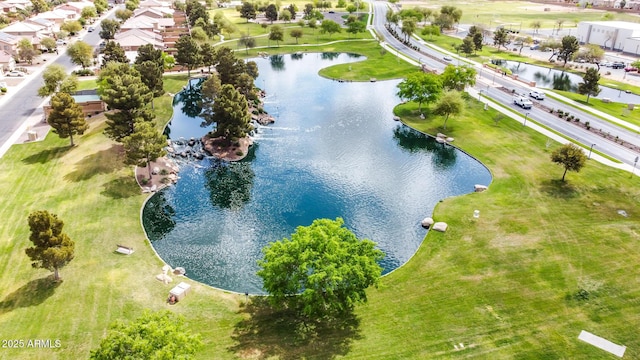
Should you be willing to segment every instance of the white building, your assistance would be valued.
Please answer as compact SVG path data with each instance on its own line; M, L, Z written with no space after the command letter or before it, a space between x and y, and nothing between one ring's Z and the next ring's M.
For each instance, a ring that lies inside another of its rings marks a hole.
M579 41L584 44L593 44L601 46L606 50L611 50L620 51L633 54L639 54L640 48L640 23L636 23L620 21L584 21L579 23L576 36Z

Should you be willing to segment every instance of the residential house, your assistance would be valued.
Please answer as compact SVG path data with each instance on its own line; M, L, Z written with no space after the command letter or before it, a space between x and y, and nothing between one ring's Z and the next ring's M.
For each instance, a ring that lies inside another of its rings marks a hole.
M45 26L33 23L24 21L11 24L1 30L2 32L19 37L24 37L29 38L49 36L52 35L52 32L48 30Z
M114 36L114 40L118 42L125 51L137 51L139 47L149 44L153 45L154 48L159 49L164 49L164 44L162 35L150 31L138 29L132 29L126 31L120 32Z
M156 0L147 0L140 2L139 7L140 9L147 8L171 8L172 6L171 2L168 2Z
M86 1L83 1L79 2L70 2L57 6L56 9L59 9L72 11L78 14L78 16L79 16L84 8L89 6L93 6L95 5L91 2Z
M0 51L5 51L11 54L16 54L17 50L17 45L20 39L20 37L8 34L5 33L0 31Z
M80 19L80 15L74 11L61 9L55 9L50 11L44 12L37 15L36 14L36 18L40 18L45 19L51 21L55 23L58 30L60 25L66 21L71 21Z
M81 106L85 117L100 113L106 111L106 105L100 98L100 97L95 90L90 90L88 91L84 91L78 92L72 96L76 103ZM50 103L43 107L45 114L45 119L49 114L52 110Z
M4 50L0 50L0 65L1 69L5 71L5 72L14 70L16 65L16 63L12 53L9 52Z
M152 18L145 15L141 15L139 16L130 18L125 22L121 25L120 29L123 30L138 29L143 30L160 32L168 27L173 27L175 23L173 18Z
M27 8L27 7L32 5L31 1L29 0L5 0L4 3L11 5L17 9L14 11L23 10Z
M2 1L1 3L0 1L0 9L3 13L7 14L8 13L15 13L17 10L16 5Z
M56 26L55 22L43 18L33 17L34 18L29 18L24 20L26 23L38 25L44 27L42 28L44 29L40 30L40 34L45 35L53 35L58 29Z
M173 16L174 10L170 8L152 7L147 8L139 8L133 11L133 17L137 17L143 15L152 18L160 19L161 18L172 18Z

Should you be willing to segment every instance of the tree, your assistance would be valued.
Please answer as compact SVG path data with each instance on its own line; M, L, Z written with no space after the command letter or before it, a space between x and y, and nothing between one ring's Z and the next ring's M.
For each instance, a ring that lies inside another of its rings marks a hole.
M421 34L424 35L429 35L431 40L433 39L433 35L439 36L440 34L440 28L436 25L429 25L431 26L426 26L422 29Z
M446 123L450 115L456 115L461 113L464 107L464 101L462 97L458 91L446 91L439 99L434 106L433 113L437 115L445 116L445 119L443 127L446 129Z
M287 9L289 12L291 20L295 20L297 16L298 7L294 4L290 4L288 8L287 6Z
M590 63L595 63L598 67L598 71L600 68L600 61L604 58L605 52L601 47L595 44L587 44L584 46L584 50L579 53L579 57Z
M475 52L475 45L474 45L472 36L467 35L463 40L462 44L460 46L460 50L468 56Z
M108 7L108 4L107 0L95 0L94 3L94 5L98 14L102 14Z
M46 97L58 92L62 92L71 93L76 90L78 83L77 77L73 75L67 76L66 70L62 65L56 64L51 64L45 68L42 74L44 85L38 89L38 96L42 97Z
M81 17L85 19L91 19L97 17L97 12L96 7L92 6L85 6L81 11Z
M49 10L49 3L45 0L31 0L31 11L36 14L39 14L45 12Z
M121 21L119 22L124 22L133 16L133 11L128 9L117 9L115 13L115 17Z
M215 65L216 63L216 58L215 49L212 45L208 43L205 43L200 46L200 51L202 62L203 65L208 67L208 71L210 74L211 70L211 66ZM241 37L240 42L242 39Z
M508 34L505 28L500 28L494 31L493 43L498 46L498 49L503 46L506 46L509 40L508 39Z
M117 110L104 114L107 118L105 132L107 136L119 142L134 131L134 123L138 121L151 121L153 118L153 114L147 106L152 102L153 95L142 81L138 72L132 67L127 64L117 63L109 63L106 68L101 71L98 80L100 97L107 105L110 110Z
M283 9L280 13L279 18L280 19L285 22L288 23L291 21L291 14L287 9Z
M187 35L182 35L178 40L175 45L176 45L177 53L175 56L176 62L181 65L186 66L188 71L188 75L190 78L190 71L201 63L200 47L199 46L194 39Z
M572 59L574 54L579 51L580 47L578 40L575 36L563 36L561 43L561 47L558 54L558 58L563 60L564 62L563 66L565 66L568 60Z
M290 36L296 39L296 44L298 44L298 39L302 37L304 34L304 33L302 29L292 29L290 32Z
M78 21L66 21L61 25L60 26L60 30L62 30L66 31L72 35L76 34L82 30L82 24Z
M162 50L157 49L156 50L152 44L146 44L139 47L137 53L137 55L135 60L135 64L140 64L147 61L151 61L155 63L162 68L164 67L163 54Z
M256 43L256 39L247 35L243 35L239 40L239 45L245 46L245 50L248 55L248 48L252 48L255 47Z
M254 4L250 2L244 2L240 8L239 10L241 18L245 18L247 21L247 24L250 19L256 20L256 10Z
M344 222L340 217L335 220L325 219L317 219L309 226L299 226L290 238L268 244L262 251L265 257L257 262L261 268L257 273L263 280L263 286L270 295L269 299L273 305L290 307L306 317L319 318L326 316L338 316L350 313L358 303L367 302L366 289L377 284L382 269L378 263L384 256L373 241L366 239L359 240L354 233L343 226Z
M148 168L149 178L152 176L151 169L151 163L167 153L164 149L167 140L165 136L153 127L152 123L143 121L134 123L134 132L122 139L125 153L125 163L131 165Z
M601 89L599 87L598 83L600 79L600 75L597 69L593 68L588 68L583 78L583 82L578 84L578 93L587 95L587 104L591 95L596 96L600 93Z
M55 281L60 281L59 270L71 261L74 257L74 253L75 243L71 240L67 234L62 232L64 224L56 215L44 210L42 211L36 211L28 215L28 222L31 233L29 237L34 246L26 249L25 252L32 262L32 267L37 268L43 268L54 272L54 277Z
M310 20L312 16L314 8L314 5L310 3L308 3L304 5L303 14L303 18L307 20Z
M214 137L221 137L228 141L235 141L240 138L246 137L247 133L252 129L250 122L250 115L248 111L247 99L231 84L223 84L219 94L214 101L213 106L213 114L212 119L216 124L216 128L213 134Z
M99 33L99 35L102 39L107 40L114 39L115 34L119 31L120 27L120 23L119 22L115 20L106 19L101 21L101 29Z
M422 103L430 103L436 100L442 92L442 83L440 77L436 74L420 72L417 72L410 75L403 81L397 85L399 90L397 94L401 99L408 99L419 103L419 111L422 111L421 107Z
M562 181L565 181L565 177L568 170L578 172L584 167L587 158L582 149L572 143L567 143L556 149L552 152L551 156L551 160L555 163L559 164L563 166L565 170L562 177Z
M229 48L224 46L217 49L216 54L216 70L221 80L222 84L234 84L235 79L243 72L245 71L245 65L243 61L236 58L234 52Z
M278 18L278 14L277 7L274 5L276 4L272 4L268 5L265 11L265 16L267 20L269 20L272 25L274 20L275 22Z
M537 20L535 21L534 21L530 24L531 28L533 28L535 33L538 34L541 27L541 21Z
M347 24L347 32L351 34L357 35L359 33L365 32L366 30L366 24L360 21L354 21Z
M202 127L206 127L214 124L216 120L214 116L214 110L213 105L216 98L221 92L222 84L219 77L216 73L212 73L203 83L201 89L201 99L199 104L202 109L200 116L204 119L201 125Z
M41 46L47 50L48 52L52 52L53 50L57 48L56 40L50 37L44 37L40 42Z
M467 86L471 86L475 85L476 79L476 70L468 66L461 66L447 65L441 75L442 83L445 89L452 90L464 91Z
M134 65L135 69L140 73L140 77L142 81L153 94L154 98L164 94L163 81L163 68L157 62L151 61L146 61Z
M403 20L402 24L401 31L405 36L405 41L408 41L412 34L415 32L416 28L416 22L415 18L408 18Z
M32 64L33 60L37 54L36 50L34 49L32 44L30 40L26 38L22 38L18 43L17 47L18 49L18 56L22 59L26 61L30 64Z
M203 346L200 334L194 334L188 330L182 317L165 310L160 312L153 313L146 311L134 321L128 324L118 321L111 325L109 330L97 349L91 351L90 359L95 360L128 359L188 359Z
M104 50L102 61L102 67L104 67L110 62L118 62L128 64L131 62L126 55L124 50L117 41L107 41Z
M67 54L70 58L71 62L77 65L79 65L84 69L88 67L92 64L93 48L92 46L83 41L77 41L67 47Z
M343 30L342 29L339 24L331 20L323 20L320 26L320 32L324 34L325 33L329 33L330 37L333 33L339 33Z
M626 0L621 0L619 4L620 8L623 9L626 7Z
M68 93L60 92L51 97L51 111L47 118L47 123L53 128L53 132L57 134L61 138L70 138L70 146L74 147L73 135L82 135L89 128L85 120L83 110Z
M269 35L269 40L274 41L276 41L277 45L278 48L279 46L279 41L282 41L284 37L284 32L282 26L278 25L274 25L273 27L272 25Z

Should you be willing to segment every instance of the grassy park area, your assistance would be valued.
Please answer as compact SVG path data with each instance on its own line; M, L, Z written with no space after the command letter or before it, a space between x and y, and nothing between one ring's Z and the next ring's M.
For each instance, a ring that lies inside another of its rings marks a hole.
M640 179L590 160L580 173L568 172L566 182L560 181L563 169L550 161L550 154L558 144L510 119L498 116L493 110L484 111L480 103L469 98L464 114L449 118L445 131L442 118L425 111L426 119L418 117L416 103L401 104L394 110L407 125L430 134L442 132L455 138L454 144L484 163L494 176L488 191L442 200L432 217L451 226L446 233L429 232L418 252L407 264L382 279L379 288L368 290L369 303L357 309L355 318L346 320L339 329L318 329L318 337L305 337L282 321L245 304L245 296L214 289L189 280L193 289L185 301L171 307L164 302L170 287L154 279L163 266L146 239L140 221L140 211L145 199L134 179L132 166L124 165L122 147L103 136L104 117L91 117L89 131L76 139L77 146L70 148L67 140L50 133L44 141L13 146L0 160L0 191L4 196L0 216L0 326L4 339L60 339L61 348L0 348L0 358L23 359L87 359L90 350L98 345L110 323L118 319L134 319L146 309L168 309L185 317L188 328L202 335L205 346L197 355L198 359L334 358L371 359L477 358L482 359L590 359L610 357L601 350L576 339L582 329L627 346L626 358L640 358L640 279L636 274L640 259L640 205ZM61 270L62 283L52 284L48 270L32 269L23 249L29 246L27 215L34 210L47 210L58 215L65 223L65 231L76 243L76 258ZM350 51L365 55L366 61L322 69L323 76L364 81L403 77L415 68L382 51L374 41L328 44L303 51ZM171 96L155 99L156 125L161 128L171 117ZM176 94L186 82L186 75L165 78L165 91ZM136 253L127 256L115 253L116 243L133 247ZM269 54L302 50L289 44L268 50ZM473 210L480 210L480 218L473 218Z

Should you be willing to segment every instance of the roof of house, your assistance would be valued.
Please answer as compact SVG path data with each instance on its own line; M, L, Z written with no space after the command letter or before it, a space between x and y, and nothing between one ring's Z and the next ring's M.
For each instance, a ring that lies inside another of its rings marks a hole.
M5 4L6 3L17 5L22 5L27 6L25 5L30 5L32 4L30 0L4 0Z
M25 20L27 22L32 23L46 27L51 27L56 24L55 23L45 18L35 17L34 18L30 18Z
M93 6L95 5L91 2L87 1L81 1L77 2L68 2L65 4L62 5L67 5L74 8L81 10L85 8L86 7Z
M48 11L41 13L36 16L37 18L54 19L61 19L65 20L69 18L69 16L73 16L77 13L75 12L70 10L60 9L53 9L55 10Z
M136 17L150 13L151 13L161 18L165 16L166 15L173 15L174 11L174 10L170 8L149 7L147 8L139 8L133 11L133 17Z
M16 36L0 31L0 41L7 43L17 43L19 40L20 39Z
M129 30L120 32L114 35L114 39L119 41L122 39L130 37L135 37L149 40L162 43L162 39L163 39L162 35L150 31L138 29L131 29Z
M135 18L130 18L126 21L119 27L122 29L141 29L148 28L150 29L155 28L155 24L159 22L153 20L159 20L147 17L143 15Z
M0 63L4 64L9 63L13 60L15 61L12 55L6 51L2 50L1 52L0 50Z
M154 48L164 48L164 42L153 39L134 35L130 35L122 38L117 41L123 48L132 47L139 47L145 45L150 44L154 46Z
M162 1L156 0L147 0L140 2L139 6L140 8L151 7L171 7L171 3L169 2Z
M2 31L7 33L28 32L37 32L42 30L46 27L41 25L31 23L21 22L16 22L2 29Z

